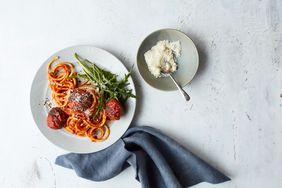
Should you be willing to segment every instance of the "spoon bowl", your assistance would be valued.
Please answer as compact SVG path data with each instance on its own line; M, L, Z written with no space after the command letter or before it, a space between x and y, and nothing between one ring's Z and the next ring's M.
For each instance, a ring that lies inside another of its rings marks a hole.
M177 82L172 75L172 71L171 73L170 71L166 69L168 62L164 61L163 63L162 61L161 74L161 78L165 77L169 77L173 82L176 86L186 101L189 101L190 100L190 96L187 93Z

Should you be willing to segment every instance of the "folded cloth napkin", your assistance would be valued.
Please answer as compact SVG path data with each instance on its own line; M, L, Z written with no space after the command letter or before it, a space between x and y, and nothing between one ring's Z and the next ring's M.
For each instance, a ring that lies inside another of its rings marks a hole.
M101 181L109 179L117 175L127 167L130 165L136 170L136 178L141 184L143 188L178 188L192 186L201 182L207 182L215 184L230 180L228 177L221 173L193 154L175 141L152 127L142 126L136 126L128 129L126 133L115 143L109 147L101 151L88 154L78 154L72 153L64 155L58 156L55 163L58 165L75 170L77 175L84 178L96 181Z

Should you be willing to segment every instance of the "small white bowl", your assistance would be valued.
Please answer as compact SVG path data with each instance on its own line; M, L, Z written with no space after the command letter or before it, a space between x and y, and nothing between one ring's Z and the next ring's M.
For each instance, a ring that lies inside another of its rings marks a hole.
M152 75L148 69L146 62L145 63L144 53L151 49L158 41L166 40L173 41L180 41L181 47L181 54L179 58L177 58L178 67L177 71L173 73L173 76L179 84L183 87L185 86L192 80L196 73L199 65L199 58L197 49L195 45L191 39L187 35L180 31L175 29L162 29L154 32L149 35L144 39L139 48L137 54L137 63L138 69L141 75L146 82L154 88L166 91L176 90L177 88L169 77L161 78L156 78Z

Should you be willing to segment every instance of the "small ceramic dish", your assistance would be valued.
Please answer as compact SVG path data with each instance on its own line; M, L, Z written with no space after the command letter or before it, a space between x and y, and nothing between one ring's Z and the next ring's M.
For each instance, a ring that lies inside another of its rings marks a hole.
M141 75L146 82L154 88L166 91L176 90L177 88L173 82L169 77L159 78L155 78L150 72L144 58L144 53L151 49L158 41L166 40L173 41L180 41L181 49L181 54L179 58L177 58L178 70L172 74L175 79L179 84L179 85L183 87L187 85L191 81L195 75L197 71L199 63L199 58L197 49L195 45L191 39L187 35L180 31L175 29L162 29L154 32L149 35L144 39L139 48L137 54L137 63L138 69Z

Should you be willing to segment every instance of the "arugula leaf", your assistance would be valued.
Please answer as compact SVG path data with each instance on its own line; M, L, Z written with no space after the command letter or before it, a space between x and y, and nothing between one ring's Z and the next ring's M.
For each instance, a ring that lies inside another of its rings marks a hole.
M100 96L98 102L97 110L96 114L98 114L104 107L105 101L106 103L109 99L114 98L123 103L129 98L132 97L132 98L136 98L136 97L133 93L132 95L132 90L126 87L129 85L128 80L131 74L131 70L126 74L124 76L121 80L118 80L118 76L117 75L110 72L97 66L96 64L91 62L86 59L81 58L76 52L74 56L77 60L79 65L81 66L84 73L85 74L77 74L76 77L80 79L84 79L89 80L95 83L99 89L100 91Z

